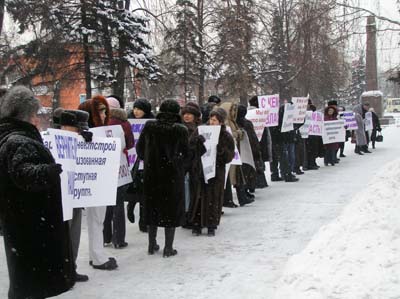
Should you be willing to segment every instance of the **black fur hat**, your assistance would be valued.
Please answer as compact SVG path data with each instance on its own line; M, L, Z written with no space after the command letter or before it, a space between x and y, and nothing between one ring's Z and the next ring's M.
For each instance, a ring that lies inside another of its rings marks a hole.
M208 102L212 102L217 104L217 105L221 103L221 99L217 96L216 95L212 95L208 98Z
M136 108L141 110L146 114L150 114L151 112L151 106L150 102L146 99L142 98L140 98L136 100L133 105L133 108Z
M173 100L166 100L161 103L159 110L161 112L174 114L178 114L179 116L180 110L180 106L177 101Z
M181 115L183 115L187 113L193 114L195 117L200 118L201 116L201 112L200 108L198 104L194 102L188 102L181 110Z
M61 113L60 120L60 126L70 126L75 127L81 130L87 130L89 129L88 125L89 113L85 111L79 110L65 110Z
M258 108L259 108L258 96L253 96L249 101L250 106L252 106Z

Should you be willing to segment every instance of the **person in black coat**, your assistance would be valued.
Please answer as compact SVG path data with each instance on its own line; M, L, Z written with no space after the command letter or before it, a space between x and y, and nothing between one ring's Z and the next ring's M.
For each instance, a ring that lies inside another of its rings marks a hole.
M61 166L55 162L51 154L44 145L38 129L40 120L37 114L40 104L31 91L23 86L19 86L11 89L5 97L0 108L0 216L4 232L4 240L10 283L8 295L8 299L37 298L44 298L58 295L69 290L75 284L74 267L68 223L63 221L63 217L60 180Z
M165 245L163 253L164 257L175 256L177 252L173 247L175 228L183 224L185 215L184 202L184 185L185 169L184 165L188 155L188 131L186 127L181 124L181 118L179 114L180 108L179 104L173 100L165 100L160 107L160 112L156 117L156 121L150 121L146 123L140 136L136 148L138 157L144 161L144 175L145 219L147 225L149 225L149 244L148 253L152 254L159 248L156 241L157 227L165 227Z
M128 193L131 199L127 205L127 215L130 222L133 223L135 222L135 218L134 211L136 204L139 203L139 219L138 223L140 232L148 233L148 229L144 219L145 215L144 209L143 180L143 170L137 170L135 178L133 177L134 181L131 185L132 187L135 186L135 188L128 188ZM147 99L141 98L135 101L133 105L133 110L128 117L132 119L153 119L155 118L151 110L151 104Z
M372 148L375 149L375 145L377 134L377 132L381 132L382 130L379 119L378 115L375 112L374 108L370 107L369 110L372 114L373 129L371 135Z

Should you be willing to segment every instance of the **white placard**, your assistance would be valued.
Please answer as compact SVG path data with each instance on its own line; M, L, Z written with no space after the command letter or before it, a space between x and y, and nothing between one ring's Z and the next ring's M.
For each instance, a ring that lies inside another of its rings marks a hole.
M294 130L293 122L294 118L295 110L295 105L288 103L286 103L282 122L281 132L288 132Z
M349 130L357 130L358 128L357 122L355 118L355 113L350 111L344 111L339 113L340 117L340 118L345 120L346 129Z
M365 125L365 130L368 131L373 130L373 123L372 116L372 112L367 112L365 115L364 123Z
M140 135L147 121L155 120L153 119L128 119L131 125L131 129L134 136L135 144L134 148L129 151L128 152L128 158L130 169L132 169L137 157L136 147L136 143L138 142ZM141 170L144 169L144 165L143 161L140 161L139 169Z
M50 129L44 134L45 145L51 152L56 162L62 165L63 171L60 176L61 178L61 184L64 220L68 220L72 218L72 208L83 207L90 207L115 205L118 181L119 165L121 149L121 142L120 138L107 138L94 136L91 142L85 142L83 138L78 134L62 130Z
M295 109L293 124L301 124L304 122L306 114L308 103L308 97L293 97L292 100L293 105L294 103Z
M314 136L322 136L323 132L324 118L324 114L321 112L316 111L311 113L311 118L309 128L309 135Z
M203 136L206 140L204 144L207 150L206 153L202 155L201 159L202 163L205 182L207 183L209 179L214 178L216 174L216 167L217 147L219 139L220 132L221 130L221 126L204 126L198 126L199 135Z
M111 126L103 126L90 129L94 136L98 137L115 138L120 138L121 142L121 148L119 168L118 183L118 187L123 186L132 182L132 179L130 171L127 157L123 150L126 146L125 141L125 137L123 129L121 125L113 125Z
M248 111L246 115L246 119L250 120L252 123L256 134L259 141L261 140L268 116L268 110L254 109Z
M345 127L345 121L343 120L337 120L333 121L326 121L324 122L323 133L323 144L337 143L341 142L345 142L345 137L346 131L344 125Z

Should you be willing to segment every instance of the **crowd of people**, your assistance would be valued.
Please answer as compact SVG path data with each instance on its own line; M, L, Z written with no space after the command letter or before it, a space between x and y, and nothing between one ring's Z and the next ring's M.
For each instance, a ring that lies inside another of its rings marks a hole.
M235 208L251 204L255 201L255 189L269 187L265 176L266 164L270 167L271 181L298 182L298 177L307 171L318 170L317 158L324 158L324 166L335 166L344 156L344 143L333 143L324 145L320 136L301 137L299 125L289 132L281 133L284 105L279 110L279 126L264 128L261 139L257 138L253 123L246 118L247 111L258 108L258 96L252 97L247 105L222 100L217 96L211 96L203 107L194 102L188 102L183 108L174 100L164 100L155 116L147 99L135 100L132 111L125 111L123 101L117 96L106 97L98 95L79 105L76 110L56 109L53 114L54 128L79 133L87 143L93 138L89 128L111 125L119 125L123 128L126 147L124 153L135 146L138 157L132 171L133 182L117 189L115 206L85 208L88 229L89 263L96 270L115 270L118 266L116 258L108 256L105 247L112 246L116 249L127 248L125 219L138 223L140 231L148 234L148 254L153 255L160 249L157 239L158 226L164 228L165 240L162 257L170 257L179 254L174 245L175 229L181 226L192 231L193 236L200 236L205 229L208 236L215 237L224 208ZM82 208L74 208L72 219L67 222L63 221L60 174L63 170L44 145L38 127L38 114L40 103L28 88L19 85L9 90L0 101L0 217L4 238L10 283L9 298L44 298L57 295L72 288L75 282L86 282L90 277L77 272L76 258L78 254L81 230ZM367 102L353 107L359 130L346 133L346 140L351 139L357 154L369 153L369 142L374 149L377 133L381 131L379 119L373 111L373 130L369 133L365 131L363 120L367 111L372 111ZM221 126L216 152L215 176L207 181L204 176L201 157L208 151L205 145L206 139L199 132L199 125ZM245 149L240 147L244 139L249 141L253 164L231 165L236 147L240 155ZM337 105L336 101L330 101L324 111L324 121L337 120L344 108ZM151 119L146 122L138 140L134 140L129 118L134 119ZM307 110L316 111L316 106L309 100ZM135 204L139 205L138 221L135 216ZM139 166L141 160L144 166L142 170Z

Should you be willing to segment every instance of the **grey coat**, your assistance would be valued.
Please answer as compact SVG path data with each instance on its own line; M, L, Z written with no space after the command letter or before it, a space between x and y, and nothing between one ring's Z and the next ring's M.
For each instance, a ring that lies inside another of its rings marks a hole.
M356 145L359 146L363 146L367 144L367 140L366 138L364 126L364 122L362 116L363 115L362 106L360 103L353 108L353 110L355 113L355 117L358 127L358 129L354 131L355 136L356 140Z

